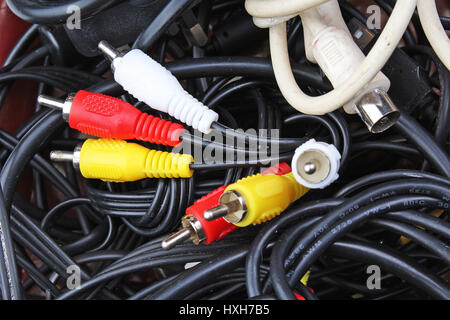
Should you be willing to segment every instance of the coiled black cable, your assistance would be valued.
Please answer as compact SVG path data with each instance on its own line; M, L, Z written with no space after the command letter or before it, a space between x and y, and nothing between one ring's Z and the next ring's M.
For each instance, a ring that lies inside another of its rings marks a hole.
M48 151L55 149L71 150L88 137L68 128L59 113L34 104L36 95L42 93L64 98L67 94L83 89L119 97L146 113L173 120L130 96L110 77L108 61L98 57L75 58L70 65L54 65L53 56L55 48L49 49L39 36L38 29L46 24L46 34L68 18L67 5L79 5L83 19L91 19L121 1L45 1L9 0L8 4L15 13L34 24L19 39L6 58L0 73L0 110L7 113L11 89L20 80L38 83L38 92L22 92L33 99L29 110L12 110L31 115L11 131L0 127L0 184L5 198L0 197L0 228L1 232L0 285L2 299L206 299L272 300L277 299L356 299L428 298L450 299L449 286L443 279L449 271L449 250L450 226L448 220L450 175L448 118L449 106L448 73L427 43L416 14L412 20L417 39L410 29L403 35L407 45L402 49L418 67L427 69L424 81L433 89L409 115L404 111L394 129L378 135L371 135L357 116L347 115L340 110L321 116L300 114L290 106L280 92L263 42L233 56L221 56L210 50L211 36L205 47L192 45L185 19L196 17L200 26L210 35L236 13L242 13L245 1L170 1L129 46L149 53L175 75L189 92L220 115L219 122L213 124L212 138L203 139L189 128L182 135L182 152L229 152L232 156L225 160L218 158L208 161L197 159L191 166L195 173L190 179L146 179L136 182L118 183L83 179L70 164L54 164L48 161ZM311 190L278 217L262 225L238 229L224 238L208 245L194 245L188 240L169 250L162 250L161 241L181 227L180 221L194 201L219 187L256 173L273 163L290 162L297 147L311 138L333 144L341 153L339 179L327 188ZM299 16L289 22L288 39L294 75L300 87L310 95L323 94L333 88L317 66L307 61L304 50L303 25ZM366 267L373 264L383 268L383 289L373 291L366 287ZM65 282L69 279L67 267L80 266L82 282L79 290L69 290ZM364 14L347 1L339 1L346 21L353 17L365 22ZM388 14L394 1L377 0ZM166 147L136 142L157 150L171 151ZM241 145L227 144L226 137L245 142ZM185 264L201 262L190 269ZM300 281L307 271L309 281ZM441 17L445 29L449 19Z

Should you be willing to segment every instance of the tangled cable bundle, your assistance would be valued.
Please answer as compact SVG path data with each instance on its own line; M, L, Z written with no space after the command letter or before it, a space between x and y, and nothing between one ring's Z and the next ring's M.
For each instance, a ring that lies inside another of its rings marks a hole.
M0 290L2 300L104 300L327 300L450 299L450 224L448 220L450 200L450 52L448 4L427 0L340 1L336 0L257 0L49 1L7 0L9 18L26 30L14 39L0 69ZM368 4L380 8L380 29L369 28ZM79 19L79 28L69 28L71 19ZM73 17L69 7L80 10ZM379 270L375 283L372 270Z

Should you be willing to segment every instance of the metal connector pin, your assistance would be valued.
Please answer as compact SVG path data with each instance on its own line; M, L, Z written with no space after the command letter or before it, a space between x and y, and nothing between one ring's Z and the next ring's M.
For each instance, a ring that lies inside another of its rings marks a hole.
M188 228L183 228L162 241L161 245L163 249L168 250L174 247L178 244L183 242L191 237L191 232Z
M304 172L308 175L310 175L314 174L317 170L318 166L317 161L309 161L304 164L304 169L303 167Z
M204 213L204 218L208 221L212 221L218 219L227 215L229 211L229 210L228 206L222 204L220 205L215 207L207 210Z
M211 221L223 217L227 222L235 224L238 223L244 219L247 212L247 208L243 197L237 192L233 190L231 190L223 193L219 200L221 204L204 212L204 217L207 221Z
M66 162L73 161L74 157L74 153L69 151L64 151L56 150L50 152L50 160L54 162Z
M183 228L171 236L162 241L162 248L167 250L173 248L178 244L183 242L187 239L190 238L194 244L198 245L201 242L206 239L206 235L200 222L197 218L192 215L187 215L182 218L182 224Z
M297 182L303 186L313 189L322 189L328 186L336 180L339 176L338 171L339 173L341 155L334 145L323 142L318 142L313 139L311 139L297 148L291 161L292 171Z
M111 62L115 59L120 56L120 52L114 47L106 41L104 40L103 40L99 42L98 47L109 61Z
M45 95L39 95L37 100L40 105L54 109L57 109L62 111L63 120L68 121L70 114L71 109L73 100L75 95L74 94L70 94L66 100L64 100Z
M63 110L65 101L61 99L59 99L45 95L41 94L43 95L39 95L37 100L40 105L54 109L59 109Z
M80 156L82 145L80 144L75 148L73 152L56 150L50 152L50 160L54 162L72 162L74 168L78 170L80 161Z
M104 40L103 40L99 42L98 47L98 48L111 63L111 67L113 72L114 72L118 64L123 56L123 53L118 50L106 41Z

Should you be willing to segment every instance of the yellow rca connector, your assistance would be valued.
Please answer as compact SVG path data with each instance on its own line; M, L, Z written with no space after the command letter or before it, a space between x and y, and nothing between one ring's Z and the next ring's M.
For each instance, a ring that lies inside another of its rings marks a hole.
M50 155L51 160L56 161L72 161L75 168L80 170L83 177L90 179L100 179L105 181L118 182L122 182L135 181L146 178L189 178L194 174L189 165L194 161L192 155L165 152L148 149L136 143L129 143L123 140L103 139L88 139L81 145L76 147L74 152L56 151L52 151Z
M234 224L239 227L244 227L252 224L254 225L262 223L272 219L277 216L282 212L292 203L304 195L309 189L299 184L295 179L292 173L282 175L261 175L259 174L244 178L233 184L229 185L221 196L219 205L204 212L204 218L210 221L222 217L227 221Z

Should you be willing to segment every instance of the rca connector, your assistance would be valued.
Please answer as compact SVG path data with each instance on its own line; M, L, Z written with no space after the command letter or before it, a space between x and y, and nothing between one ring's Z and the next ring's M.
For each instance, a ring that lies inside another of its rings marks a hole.
M94 136L110 139L135 139L164 145L175 146L180 143L180 135L185 130L183 126L179 124L164 120L142 112L130 104L122 100L97 93L93 93L82 90L75 94L71 94L65 101L44 95L38 96L38 103L44 106L57 109L61 109L63 117L68 122L70 127L84 133Z
M211 110L185 91L176 78L165 68L146 54L140 50L136 49L130 51L125 54L117 50L105 41L101 41L98 46L111 63L115 81L136 98L154 109L167 113L182 122L206 134L210 132L212 123L218 120L218 114Z
M76 147L74 152L58 151L52 151L50 155L51 161L72 161L75 168L79 170L84 177L90 179L100 179L105 181L120 182L136 181L146 178L189 178L194 174L189 165L194 161L193 156L186 154L179 154L153 150L148 149L138 144L126 142L122 140L104 139L88 139L83 144Z
M186 214L182 219L182 229L162 241L162 248L167 250L188 239L191 239L194 244L204 243L205 245L221 239L239 227L227 221L223 218L219 218L211 221L205 220L204 215L205 211L220 205L220 198L228 186L222 186L196 201L193 205L186 209ZM273 166L261 173L261 175L279 175L288 174L291 170L290 166L286 163L281 163Z
M240 227L244 227L252 224L254 225L262 223L272 219L277 216L282 212L292 203L304 195L309 189L299 184L295 179L292 173L281 175L263 175L259 174L244 178L235 183L228 186L220 198L220 203L219 205L204 212L204 219L211 221L222 217L227 221Z
M204 211L213 207L219 205L219 200L221 196L226 188L226 186L222 186L196 201L193 205L186 209L186 214L182 219L182 229L162 241L162 248L167 250L188 239L191 239L194 244L202 243L207 244L221 239L236 229L238 227L226 221L222 218L211 221L207 221L203 216Z

